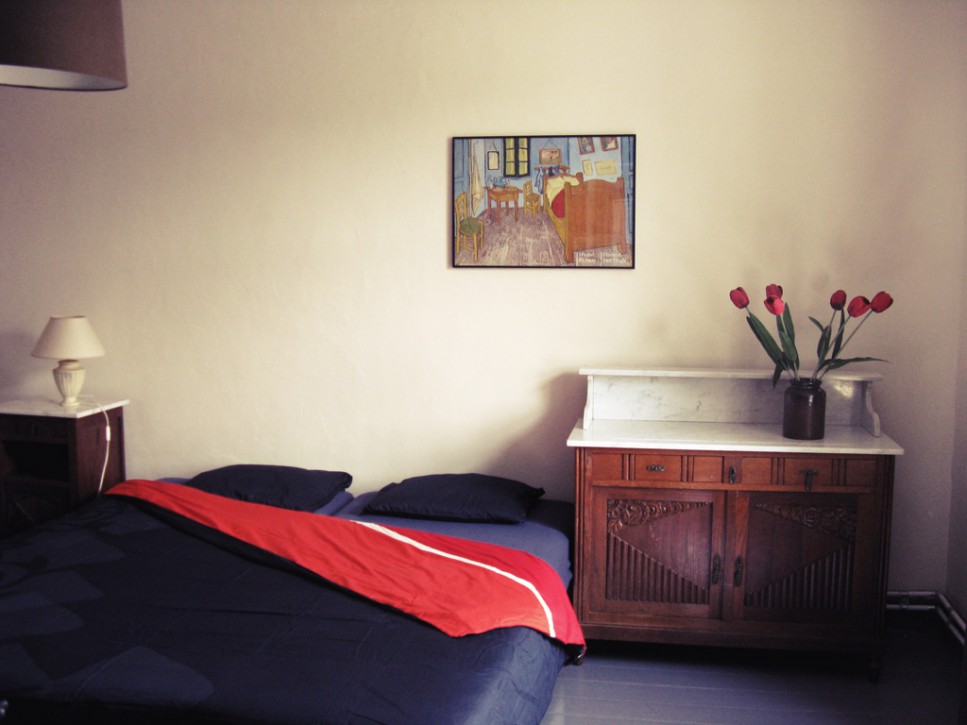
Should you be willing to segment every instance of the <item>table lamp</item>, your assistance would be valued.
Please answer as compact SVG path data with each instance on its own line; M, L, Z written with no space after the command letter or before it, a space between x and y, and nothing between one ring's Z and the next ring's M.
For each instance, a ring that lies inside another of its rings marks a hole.
M54 380L62 397L61 407L75 407L79 404L78 397L84 382L85 370L77 361L81 359L99 357L105 355L105 351L87 318L83 316L53 316L48 322L32 352L33 357L59 360L59 364L53 371Z

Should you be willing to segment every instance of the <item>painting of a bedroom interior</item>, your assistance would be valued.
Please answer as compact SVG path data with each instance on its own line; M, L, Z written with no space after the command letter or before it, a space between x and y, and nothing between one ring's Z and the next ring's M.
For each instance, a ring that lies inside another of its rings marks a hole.
M454 260L455 267L565 267L634 268L634 189L635 135L605 135L601 136L533 136L453 138Z

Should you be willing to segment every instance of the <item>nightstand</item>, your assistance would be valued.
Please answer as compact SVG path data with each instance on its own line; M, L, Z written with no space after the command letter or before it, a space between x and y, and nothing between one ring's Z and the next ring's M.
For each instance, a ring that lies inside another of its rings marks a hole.
M103 491L125 479L123 408L129 401L119 400L99 405L85 402L75 408L64 408L55 402L42 400L0 402L0 537L24 529L70 510L97 496L103 473Z

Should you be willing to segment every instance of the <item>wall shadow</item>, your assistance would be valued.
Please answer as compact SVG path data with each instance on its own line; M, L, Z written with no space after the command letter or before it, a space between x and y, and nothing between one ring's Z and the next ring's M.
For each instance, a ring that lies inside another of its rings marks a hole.
M490 461L489 469L504 472L496 475L505 475L545 489L545 497L574 501L574 451L566 445L566 441L575 424L582 417L586 395L586 377L577 373L561 374L548 381L542 388L546 403L545 410L538 422L516 439Z

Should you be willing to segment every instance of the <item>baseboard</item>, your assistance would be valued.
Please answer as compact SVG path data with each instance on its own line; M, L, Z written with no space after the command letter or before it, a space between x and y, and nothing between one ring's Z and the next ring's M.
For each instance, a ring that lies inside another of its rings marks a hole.
M964 646L967 635L965 621L943 593L931 591L887 591L887 609L898 611L918 611L935 612L957 640Z

